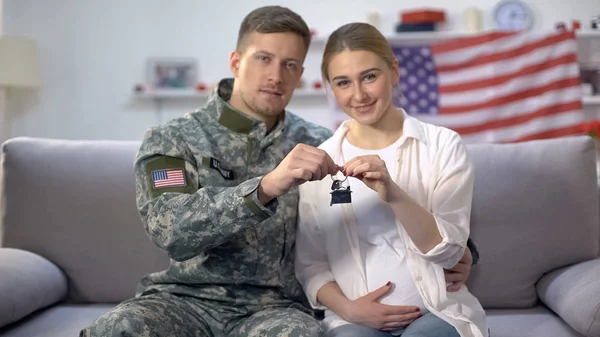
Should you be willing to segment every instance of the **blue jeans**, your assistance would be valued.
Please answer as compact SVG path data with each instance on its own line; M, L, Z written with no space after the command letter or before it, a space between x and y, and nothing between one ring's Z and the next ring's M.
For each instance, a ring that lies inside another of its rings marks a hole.
M331 330L326 334L326 337L391 337L395 336L408 337L461 337L453 326L434 315L430 313L426 313L420 318L408 325L400 335L378 330L365 326L354 324L349 324L338 327Z

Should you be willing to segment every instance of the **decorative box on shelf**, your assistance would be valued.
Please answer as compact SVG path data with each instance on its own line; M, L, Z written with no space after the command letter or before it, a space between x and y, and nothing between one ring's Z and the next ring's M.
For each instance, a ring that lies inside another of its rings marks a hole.
M445 22L446 18L445 12L443 10L435 9L414 9L406 11L400 13L400 22L398 22L395 29L397 33L418 32L432 32L436 31L436 25Z
M427 8L423 8L421 9L414 9L402 11L400 14L400 21L403 23L408 23L412 24L417 23L432 23L445 22L446 18L445 11L441 9Z

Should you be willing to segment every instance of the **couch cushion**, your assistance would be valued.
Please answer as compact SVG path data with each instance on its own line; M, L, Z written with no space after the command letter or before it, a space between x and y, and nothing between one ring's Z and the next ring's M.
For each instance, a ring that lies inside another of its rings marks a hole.
M146 273L161 270L168 266L168 257L154 245L146 235L136 208L133 162L140 143L133 141L86 141L22 138L14 138L3 145L2 189L0 194L3 209L1 245L31 251L48 259L62 269L69 283L68 300L74 302L116 303L133 296L138 280Z
M115 305L62 305L53 307L35 314L13 325L0 330L0 337L46 337L69 336L79 336L79 331L92 323L99 317L113 308Z
M486 308L513 308L534 306L537 301L535 285L543 274L559 267L598 257L599 245L598 196L596 182L595 149L593 141L587 136L545 140L516 144L477 144L468 146L475 168L475 174L471 233L480 253L480 265L474 267L467 285Z
M44 337L67 336L78 336L80 330L92 323L99 317L114 307L110 305L93 305L89 306L79 305L63 305L48 309L30 317L7 329L0 329L0 337ZM531 309L509 310L487 310L488 325L491 331L491 337L576 337L583 337L568 326L558 317L543 307L538 307Z
M586 336L600 336L600 258L588 261L556 270L543 276L541 280L537 283L536 289L541 301L554 312L558 314L571 326L580 333Z
M500 309L487 311L487 320L490 331L490 337L583 337L565 323L562 319L543 307L539 306L531 309L505 310Z
M46 259L33 253L13 248L0 248L0 327L17 321L33 312L56 303L63 299L67 292L67 283L64 275L57 267Z

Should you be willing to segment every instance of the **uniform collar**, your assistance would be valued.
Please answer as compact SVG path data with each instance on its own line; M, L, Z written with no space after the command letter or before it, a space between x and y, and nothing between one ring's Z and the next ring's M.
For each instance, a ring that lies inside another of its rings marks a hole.
M267 127L264 122L253 118L245 114L232 106L229 102L232 93L234 78L225 78L220 81L218 85L211 94L207 108L207 113L211 114L214 119L218 121L219 124L236 133L251 135L259 139L267 137ZM285 129L286 123L285 112L283 112L274 129L269 134L275 133L276 134L282 133Z

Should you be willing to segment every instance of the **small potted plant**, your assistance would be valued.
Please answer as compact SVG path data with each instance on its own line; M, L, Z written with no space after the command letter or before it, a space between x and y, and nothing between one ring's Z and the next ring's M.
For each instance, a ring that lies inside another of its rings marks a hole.
M583 132L591 137L595 141L596 147L596 165L598 176L598 184L600 187L600 120L594 120L583 124Z
M600 137L600 121L598 120L594 120L583 124L583 130L585 134L587 134L593 138L598 142L598 140Z

